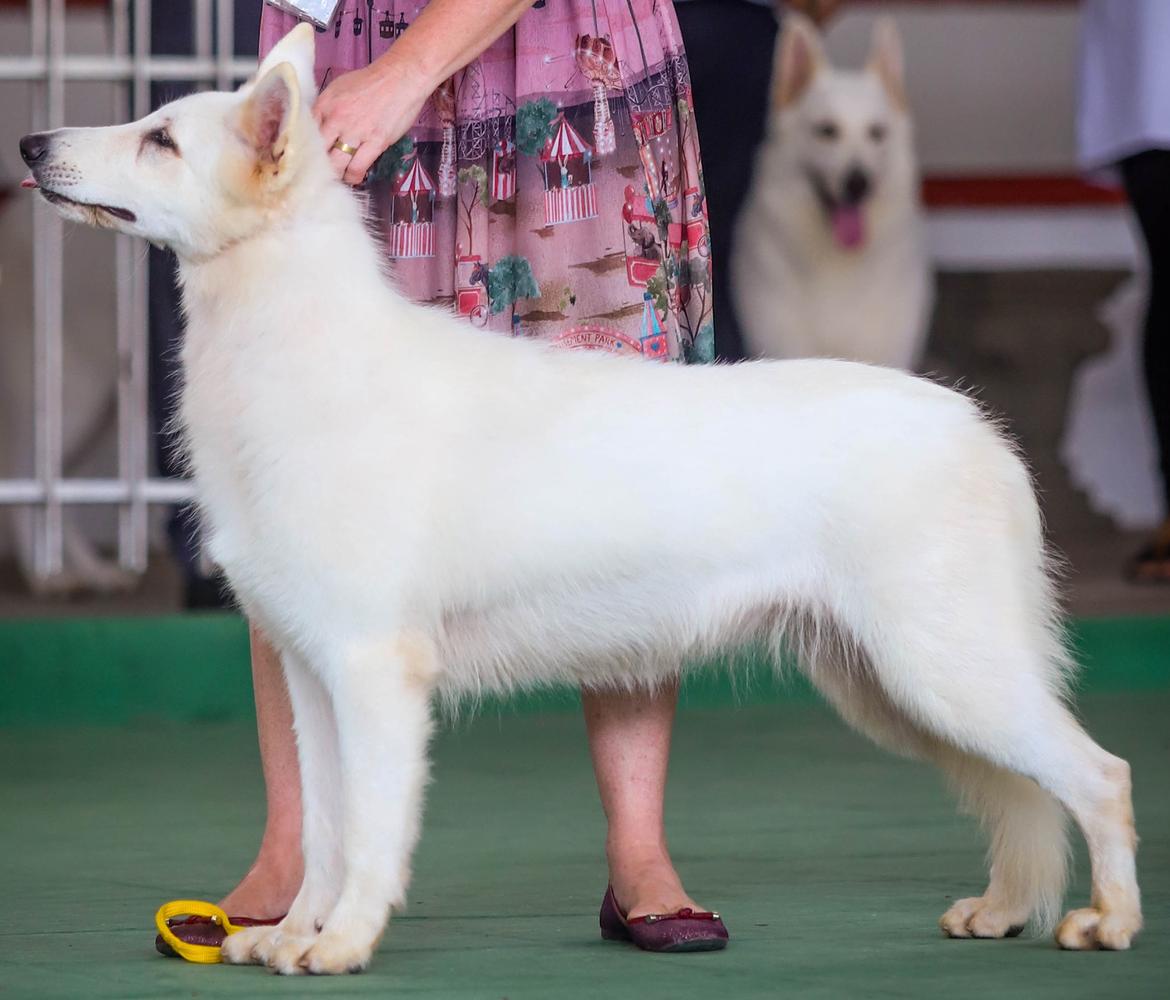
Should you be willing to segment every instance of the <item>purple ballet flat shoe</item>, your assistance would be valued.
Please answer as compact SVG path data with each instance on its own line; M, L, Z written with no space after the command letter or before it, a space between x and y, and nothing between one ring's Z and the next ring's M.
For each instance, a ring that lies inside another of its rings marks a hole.
M195 915L181 920L167 920L167 925L180 940L193 945L216 947L222 946L227 934L215 918ZM231 924L241 927L264 926L274 926L285 918L281 917L269 919L229 916ZM176 958L180 957L160 934L155 937L155 949L163 956Z
M727 946L729 934L718 913L696 911L686 907L670 914L651 914L628 919L621 912L610 885L607 890L602 903L599 919L602 939L631 942L642 950L653 952L689 952L721 950Z

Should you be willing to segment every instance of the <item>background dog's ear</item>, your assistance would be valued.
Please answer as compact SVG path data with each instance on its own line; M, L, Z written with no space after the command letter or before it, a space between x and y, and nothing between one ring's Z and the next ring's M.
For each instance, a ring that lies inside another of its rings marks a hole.
M897 107L905 109L908 105L904 77L903 51L899 31L893 19L884 15L875 22L867 68L878 76L892 101Z
M260 65L254 81L260 80L282 63L290 64L295 74L300 90L302 101L311 102L317 93L317 84L314 76L315 54L315 32L310 24L302 22L286 34L270 51Z
M258 172L269 177L278 177L286 165L284 160L290 137L300 112L300 90L295 71L289 63L281 63L270 70L254 84L240 110L238 126L242 137L255 151Z
M812 21L800 14L790 11L784 17L780 42L778 48L773 94L775 104L781 108L789 105L803 94L824 62L825 56L819 33Z

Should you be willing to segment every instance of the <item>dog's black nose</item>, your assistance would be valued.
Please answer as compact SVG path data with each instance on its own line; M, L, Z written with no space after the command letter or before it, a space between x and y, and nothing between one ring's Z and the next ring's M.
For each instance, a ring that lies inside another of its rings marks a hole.
M19 147L22 158L27 165L32 166L42 160L47 154L51 141L50 133L30 133L19 140Z
M853 167L846 175L843 187L843 199L847 204L854 205L858 204L870 193L871 183L868 176L861 168Z

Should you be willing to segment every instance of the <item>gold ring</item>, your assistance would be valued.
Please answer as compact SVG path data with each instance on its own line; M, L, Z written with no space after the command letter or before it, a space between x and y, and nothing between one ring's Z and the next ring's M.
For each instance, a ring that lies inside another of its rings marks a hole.
M338 138L333 145L333 149L337 149L350 156L354 156L358 150L355 146L349 144Z

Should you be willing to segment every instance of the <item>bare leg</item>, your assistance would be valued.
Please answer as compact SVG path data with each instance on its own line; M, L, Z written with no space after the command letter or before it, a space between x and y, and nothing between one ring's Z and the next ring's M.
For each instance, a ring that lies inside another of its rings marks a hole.
M257 629L253 628L251 634L253 680L262 768L266 786L267 816L265 828L257 856L244 879L219 903L229 915L268 919L283 916L296 896L303 878L301 785L291 707L278 654Z
M596 780L608 824L606 848L610 879L619 905L631 916L675 911L683 907L701 908L687 895L671 861L666 841L663 811L671 737L677 698L677 684L651 694L582 690L582 700Z
M331 699L323 684L301 656L287 650L282 653L282 666L293 711L297 740L303 819L303 851L305 878L287 916L275 927L252 927L230 937L223 943L222 960L240 965L258 962L291 974L297 972L300 957L312 943L319 927L336 904L343 876L340 835L342 820L340 793L342 776L338 768L338 738Z

